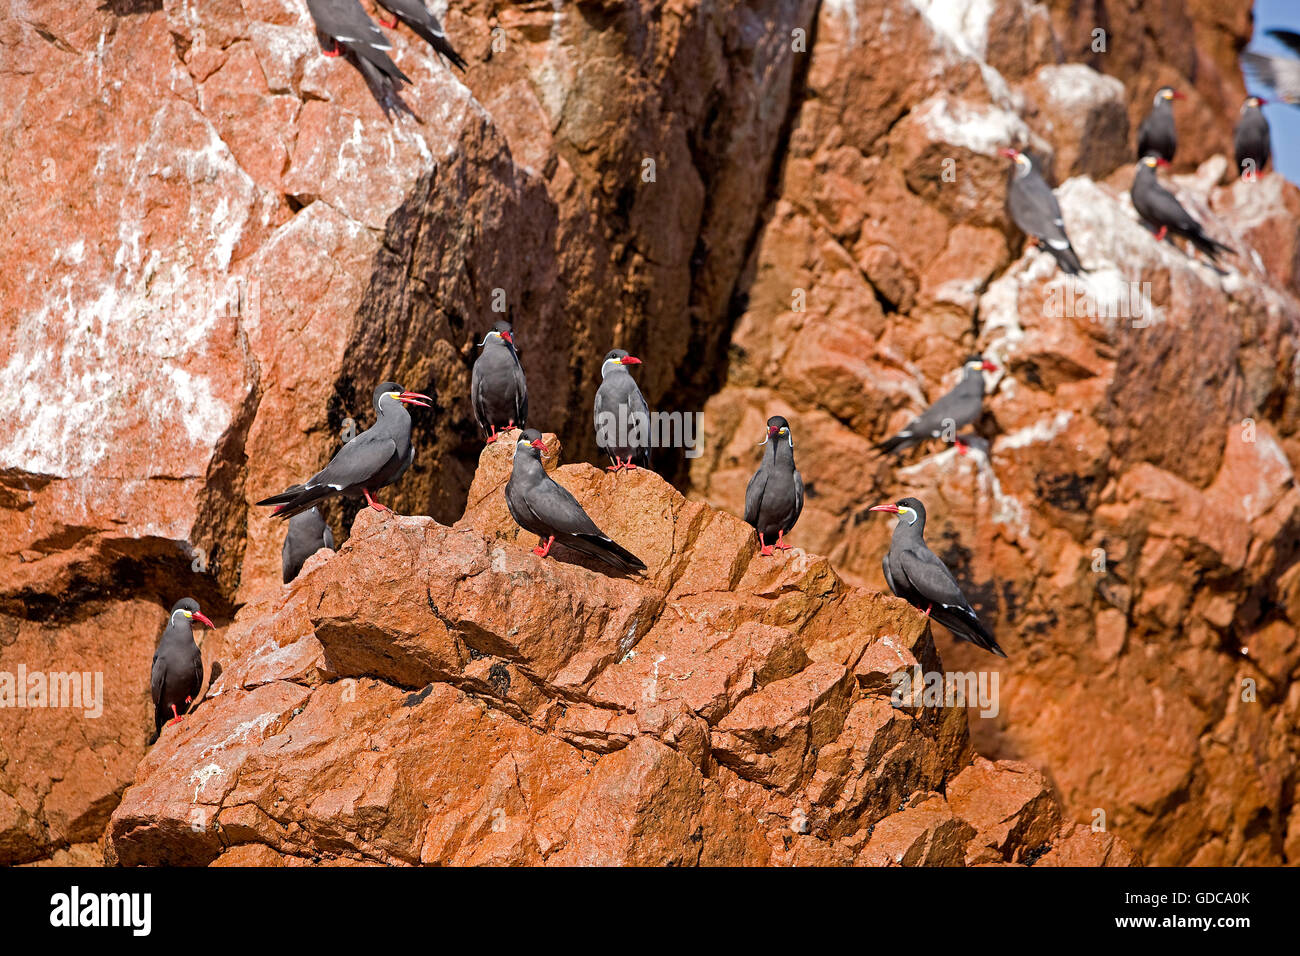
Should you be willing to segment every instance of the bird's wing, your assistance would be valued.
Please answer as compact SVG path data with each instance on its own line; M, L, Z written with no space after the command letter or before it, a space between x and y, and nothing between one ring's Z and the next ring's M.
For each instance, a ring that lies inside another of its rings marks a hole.
M197 702L198 693L202 689L203 679L203 667L201 654L196 647L192 662L194 683L193 684L194 692L193 690L191 705Z
M571 493L548 476L523 492L523 496L529 509L550 534L563 534L604 536Z
M165 683L167 670L165 657L161 652L161 646L156 651L152 662L151 681L151 699L156 707L160 704Z
M800 472L795 468L793 477L794 481L795 499L794 520L797 520L801 513L804 501L804 487Z
M1177 231L1199 231L1199 225L1177 200L1171 192L1152 179L1151 186L1144 198L1145 216L1158 225L1165 225Z
M1242 63L1260 82L1276 91L1280 99L1293 105L1300 105L1300 60L1295 60L1249 52L1242 55Z
M483 359L483 353L481 353L473 365L471 385L471 400L472 408L476 421L482 430L489 430L489 425L483 402L483 381L486 371L481 366Z
M342 44L365 46L374 46L381 50L391 49L391 45L378 26L370 18L357 0L307 0L309 11L319 32Z
M327 525L324 530L323 535L323 546L332 550L335 548L335 539L331 529Z
M307 490L327 485L339 492L353 486L361 486L374 477L396 454L396 444L391 438L374 434L372 429L357 436L342 448L324 469L307 483Z
M908 427L913 434L941 436L948 421L952 422L954 430L975 421L982 409L982 387L978 394L965 385L965 380L937 400Z
M1070 248L1070 242L1066 234L1060 206L1053 192L1044 180L1035 173L1029 173L1021 182L1022 188L1019 192L1021 220L1013 207L1013 216L1022 230L1043 240L1058 251Z
M515 423L521 430L526 427L528 408L528 403L526 379L521 364L512 348L512 354L515 358L513 371L513 375L516 388L516 412Z
M882 559L882 567L887 584L894 595L902 597L891 571L890 555L887 551Z
M1300 56L1300 34L1290 30L1278 28L1274 28L1266 31L1268 35L1276 39L1285 45L1293 52Z
M744 520L751 525L756 525L758 518L764 489L766 485L768 475L766 465L764 462L751 478L746 489Z
M927 548L905 548L896 553L897 561L892 570L905 578L910 585L925 601L953 609L973 612L955 579L944 563Z

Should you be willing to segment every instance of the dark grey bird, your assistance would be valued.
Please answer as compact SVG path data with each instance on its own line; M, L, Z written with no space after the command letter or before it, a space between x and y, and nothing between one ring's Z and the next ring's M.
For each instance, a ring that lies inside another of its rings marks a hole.
M505 490L507 506L514 520L523 528L542 539L533 552L544 558L556 542L602 561L621 571L645 570L646 566L639 558L615 542L600 530L573 496L546 473L541 457L546 447L537 429L527 429L520 435L515 448L511 475Z
M964 364L962 378L954 388L936 401L895 435L875 446L877 452L901 452L931 438L941 438L954 441L960 453L965 454L966 445L956 437L959 429L978 420L983 412L984 385L983 372L997 372L997 366L980 356L976 355L968 358Z
M1234 135L1234 151L1239 172L1242 177L1253 179L1262 173L1270 157L1270 128L1261 108L1267 101L1257 96L1248 96L1243 104Z
M422 0L376 0L377 6L390 12L394 18L392 22L380 21L386 27L395 28L399 19L405 23L437 52L463 72L467 63L451 45L439 21L427 8Z
M323 548L334 549L335 540L332 532L318 508L314 507L291 517L282 550L282 582L288 584L296 578L308 558Z
M1041 242L1067 274L1077 275L1084 270L1066 233L1060 207L1052 190L1029 155L1014 149L1000 149L1001 154L1014 161L1007 193L1007 205L1012 219L1020 229L1035 240Z
M373 404L377 417L374 425L345 444L324 469L304 483L295 485L278 494L257 502L258 506L275 505L274 515L287 519L305 511L324 499L339 496L354 498L362 496L371 507L380 511L390 510L373 499L373 494L382 488L397 481L412 463L414 451L411 442L411 418L404 405L411 404L429 408L429 396L404 390L401 385L386 381L377 387L373 395Z
M1169 165L1167 161L1148 155L1137 164L1137 170L1131 190L1131 198L1135 209L1143 219L1157 229L1156 240L1163 240L1168 232L1184 237L1215 262L1221 252L1233 253L1232 249L1208 236L1201 225L1187 212L1169 190L1159 183L1156 171L1157 167Z
M187 597L176 602L170 613L167 626L160 639L153 658L151 673L151 698L155 708L155 732L149 743L157 740L164 725L169 722L178 722L197 696L202 685L203 675L201 653L193 638L193 622L197 620L209 628L215 627L209 618L201 613L199 604L192 598Z
M639 464L645 468L649 466L650 422L648 406L628 368L641 364L641 360L620 349L614 349L607 354L601 368L602 382L596 393L594 404L594 419L597 445L614 461L606 470L636 469Z
M1300 60L1249 52L1242 55L1242 63L1258 82L1274 90L1277 94L1277 99L1291 105L1300 105ZM1300 54L1300 34L1284 29L1269 29L1267 33L1288 47L1293 53Z
M526 427L528 404L526 381L514 343L512 324L500 319L486 335L472 370L471 397L476 420L488 443L494 442L498 437L497 432Z
M307 0L307 6L315 24L318 40L325 56L343 56L359 70L387 117L398 111L416 116L399 95L400 89L412 82L397 66L388 54L393 46L357 0Z
M1155 155L1168 161L1172 161L1176 150L1177 138L1172 104L1174 100L1185 99L1184 95L1170 87L1166 86L1159 89L1154 97L1152 109L1143 120L1138 129L1138 158L1141 159L1149 155Z
M916 498L906 497L895 503L874 506L869 510L894 514L898 517L889 551L882 560L884 574L891 591L946 627L954 636L1006 658L992 632L979 620L947 566L927 547L923 536L926 519L925 506Z
M804 488L801 476L794 463L792 432L786 418L774 415L767 421L767 434L760 446L768 446L758 469L747 484L744 519L759 533L760 555L771 556L775 549L788 550L792 547L784 541L784 534L789 533L800 516L804 501Z

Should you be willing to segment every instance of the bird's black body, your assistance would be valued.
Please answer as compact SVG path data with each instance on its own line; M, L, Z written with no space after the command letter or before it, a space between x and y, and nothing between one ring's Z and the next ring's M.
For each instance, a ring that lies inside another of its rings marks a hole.
M184 714L197 697L203 681L203 673L201 653L193 638L193 621L195 617L210 624L200 613L198 603L191 598L184 598L173 606L167 625L159 641L153 658L151 672L151 697L155 710L155 733L152 739L156 740L167 721Z
M495 440L496 432L512 427L523 429L527 424L528 402L526 381L513 340L513 330L510 322L500 319L484 338L481 351L473 366L471 386L471 397L475 418L484 435L491 433L491 440Z
M1170 88L1166 87L1157 92L1152 108L1139 126L1138 137L1138 160L1150 154L1172 162L1176 150L1177 140L1172 102L1176 94Z
M881 452L901 452L929 439L944 437L946 432L955 438L957 430L978 420L983 412L984 387L983 370L993 370L993 366L979 356L971 356L964 365L962 378L954 388L936 401L895 435L874 447Z
M524 529L538 536L543 543L534 551L545 557L553 541L600 560L622 571L644 570L646 565L632 553L615 542L600 530L573 496L547 474L540 458L541 435L533 428L522 433L516 444L511 475L505 490L507 506L514 520Z
M463 71L466 65L465 61L451 45L439 21L427 8L422 0L376 0L377 4L405 23L438 53L449 61L457 68Z
M1131 198L1135 209L1143 219L1155 227L1186 238L1198 249L1214 260L1222 252L1234 252L1231 248L1209 237L1199 223L1186 211L1169 190L1159 183L1156 171L1157 162L1153 157L1149 157L1139 162L1131 191Z
M1007 206L1012 219L1023 232L1038 239L1068 275L1077 275L1084 271L1080 261L1066 233L1059 203L1034 161L1026 154L1008 150L1007 154L1014 159L1007 194Z
M399 90L412 82L397 66L388 54L391 44L357 0L307 0L308 9L313 19L322 49L333 55L341 53L358 69L387 116L398 110L415 115L401 99Z
M302 484L295 485L281 493L259 501L257 505L276 505L275 515L287 519L305 511L324 499L337 496L369 498L374 492L398 480L411 464L414 452L411 442L411 420L403 402L424 405L425 396L409 393L396 383L383 383L374 391L373 402L377 417L375 424L346 443L324 469Z
M891 591L942 624L958 638L1005 657L992 632L980 621L948 568L926 545L923 536L926 518L925 506L917 499L908 497L897 501L898 517L889 551L882 560L884 574ZM892 506L877 506L877 510L885 510Z
M282 549L282 579L286 585L296 578L306 560L322 548L334 549L335 541L332 531L317 508L312 507L291 518Z
M783 417L775 416L767 421L768 432L763 445L767 446L759 467L748 483L746 491L744 520L758 531L763 554L771 554L773 546L785 549L784 534L789 533L800 516L804 501L804 488L801 476L794 463L792 435L788 422Z
M1261 108L1262 101L1257 97L1249 97L1243 105L1234 136L1234 150L1238 171L1243 175L1252 172L1256 175L1261 174L1270 157L1270 128Z
M648 406L629 370L630 365L640 364L638 360L619 348L608 352L602 365L602 381L594 400L594 420L598 445L615 463L611 471L627 465L649 467L650 420Z

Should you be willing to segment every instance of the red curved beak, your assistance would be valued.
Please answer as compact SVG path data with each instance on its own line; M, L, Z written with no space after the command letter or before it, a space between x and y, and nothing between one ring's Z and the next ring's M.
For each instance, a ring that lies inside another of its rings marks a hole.
M210 619L200 612L196 611L192 615L194 619L200 622L211 629L216 627Z
M1000 148L998 152L1003 156L1010 159L1015 159L1018 155L1018 151L1011 148Z
M422 394L407 391L402 393L398 396L398 400L406 404L412 404L427 408L431 407L432 399L428 396Z
M1156 162L1158 167L1166 167L1170 166L1170 162L1163 158L1157 158Z
M621 360L621 364L626 365L637 365L642 364L642 361L638 358L629 355L622 358Z
M531 446L540 450L545 451L547 447L544 442L540 439L536 439L531 442Z
M1181 92L1175 89L1172 93L1172 98L1176 100L1185 100L1186 96Z
M875 512L883 512L895 514L900 513L896 504L881 504L870 508L869 510Z
M513 345L513 338L512 333L503 331L500 334L503 339L509 344Z
M1262 97L1257 97L1260 106L1267 105L1269 101Z
M994 372L998 371L998 367L993 363L987 359L982 362L981 370L988 372Z

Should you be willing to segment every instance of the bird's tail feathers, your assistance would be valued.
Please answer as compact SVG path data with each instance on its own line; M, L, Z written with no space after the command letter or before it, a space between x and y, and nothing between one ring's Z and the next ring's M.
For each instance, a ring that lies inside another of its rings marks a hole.
M608 537L589 533L581 533L575 535L566 542L576 549L604 561L609 564L622 570L645 570L647 566L635 555Z

